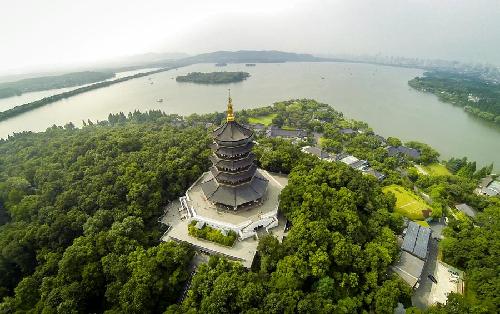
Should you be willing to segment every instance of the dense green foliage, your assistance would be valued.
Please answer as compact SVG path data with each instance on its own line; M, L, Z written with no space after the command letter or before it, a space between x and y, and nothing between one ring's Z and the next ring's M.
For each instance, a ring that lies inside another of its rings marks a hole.
M69 91L54 95L46 97L45 98L28 103L0 112L0 121L8 119L21 114L28 111L41 107L59 100L70 97L92 90L104 87L123 82L129 80L165 71L172 69L172 67L141 73L139 73L132 75L109 81L105 81L96 83Z
M0 90L0 98L6 98L14 96L20 96L22 93L18 90L14 88L8 87L1 87Z
M295 99L276 103L271 106L243 110L238 113L237 117L239 121L247 122L249 117L259 117L273 114L277 114L273 120L273 124L279 124L293 128L313 130L319 132L323 131L323 125L325 122L329 122L333 123L343 121L343 115L329 106L310 99ZM345 120L344 124L349 124L349 122ZM281 123L275 123L278 119Z
M440 100L464 107L466 111L492 122L500 123L500 84L496 84L482 79L476 76L451 72L431 71L433 72L425 72L423 77L417 77L409 81L409 85L416 89L437 95Z
M488 198L474 193L479 179L490 173L492 169L491 165L476 170L476 164L465 159L452 158L445 165L453 175L424 175L416 171L411 161L402 156L400 158L388 157L384 145L398 146L403 144L398 138L388 137L385 144L373 134L368 126L361 122L347 120L328 106L309 100L293 100L275 104L271 107L246 110L237 117L259 116L276 114L275 119L285 126L305 129L309 131L322 133L322 148L335 153L344 151L369 161L374 168L388 174L388 178L383 181L384 185L398 183L411 190L415 189L429 200L429 207L433 207L433 216L438 218L443 214L448 214L453 224L459 224L453 229L459 234L462 227L478 233L488 233L492 229L478 230L483 228L471 228L473 222L469 221L463 226L449 214L449 209L460 203L466 203L480 211L493 211L497 212L491 219L498 222L499 207L494 198ZM486 307L489 312L494 312L492 305L498 306L498 300L491 296L500 294L500 287L495 282L499 279L497 268L495 274L489 269L490 280L480 276L484 284L474 278L468 288L468 295L484 295L483 299L475 297L477 301L466 299L459 295L451 295L450 300L446 305L431 308L429 313L475 313L475 311ZM313 160L301 154L296 145L284 140L258 138L260 145L254 148L262 167L287 173L299 164L309 165ZM447 249L445 260L451 264L464 269L468 273L472 268L457 261L467 258L473 263L479 256L469 252L473 251L474 241L469 240L469 244L460 250ZM496 231L479 240L483 246L477 246L476 250L482 250L482 260L494 261L499 265L498 254L498 235L493 235ZM435 162L440 155L428 145L412 141L404 144L420 150L421 156L417 162L425 164ZM340 128L351 128L362 131L352 134L340 134ZM461 238L452 237L455 247L461 246ZM324 201L324 197L318 195L311 198L310 202L319 200ZM488 251L483 250L486 246L490 246ZM472 238L472 233L464 233ZM487 294L482 291L488 289Z
M237 238L237 234L234 231L230 230L227 235L223 235L221 231L213 228L205 224L201 229L196 228L197 221L194 220L189 223L188 230L189 235L206 240L218 243L227 246L233 246L233 245Z
M493 163L478 170L477 169L476 162L471 162L467 160L467 156L462 158L452 158L447 161L446 164L447 169L452 173L462 177L480 179L492 173L493 167Z
M176 79L177 82L189 82L201 84L222 84L242 81L248 78L250 74L246 72L227 72L212 72L208 73L196 72L191 72L184 76L177 76Z
M438 161L439 153L431 147L429 145L415 141L411 141L405 143L406 146L412 148L417 149L420 153L421 154L418 160L420 162L424 164L430 164Z
M448 206L453 206L458 203L466 203L480 210L486 207L488 203L483 196L479 196L473 193L479 178L491 172L492 167L488 166L478 170L471 176L466 175L450 170L455 176L430 176L420 175L413 167L413 162L403 155L399 157L388 157L385 145L398 146L403 145L400 139L393 137L388 137L384 143L380 138L376 136L366 123L344 119L341 113L337 112L329 106L312 100L303 99L276 103L272 106L246 110L237 114L239 120L248 121L248 117L273 115L285 126L321 133L321 146L326 150L333 153L345 152L368 161L373 168L387 175L383 185L400 184L411 190L416 186L422 191L431 196L433 203L431 207L435 208L435 214L439 215ZM295 165L302 163L305 157L300 151L300 147L286 140L258 137L259 144L253 149L261 166L275 172L289 173ZM439 156L438 152L428 145L411 140L404 145L415 148L421 152L421 156L417 162L426 164L435 162ZM343 134L339 131L343 128L351 128L362 131L351 134ZM300 145L311 145L311 142L305 142Z
M39 91L62 88L71 87L92 83L105 80L114 77L115 73L99 72L86 71L84 72L77 72L58 75L23 79L19 81L0 83L0 98L4 98L16 95L20 95L27 92Z
M444 164L452 175L424 175L420 174L414 169L408 169L408 177L412 183L405 181L407 187L411 188L416 187L427 195L432 201L432 206L435 210L432 215L436 218L436 213L440 214L445 211L448 206L453 208L456 204L465 203L481 211L490 204L487 197L479 195L473 192L477 188L478 180L491 173L492 169L492 165L484 167L476 171L476 162L469 162L465 156L464 158L452 158Z
M345 119L341 113L336 111L328 105L309 99L300 99L275 103L273 106L247 110L238 113L238 119L247 122L249 117L258 117L270 115L274 115L273 124L298 129L304 129L312 133L321 134L321 147L326 151L332 153L340 153L344 152L368 161L372 168L385 174L387 183L402 183L401 170L411 164L410 158L404 156L396 157L389 157L386 149L387 145L399 146L402 142L396 138L388 138L386 144L365 122ZM269 166L271 170L288 173L292 169L284 163L291 164L289 160L297 159L296 153L292 153L294 148L288 148L284 156L279 156L281 150L278 150L278 145L287 145L274 143L272 149L268 144L268 140L259 138L259 143L263 144L266 151L266 158L274 156L271 160L285 165L284 169L273 165ZM426 163L436 160L439 154L427 145L416 142L410 142L406 144L424 150L418 162ZM349 128L358 131L351 134L342 134L341 129ZM302 143L302 145L316 145L311 141ZM256 155L264 149L256 146ZM266 167L265 163L270 163L262 159L262 165Z
M476 222L468 221L453 221L445 231L446 238L442 241L443 255L444 260L465 270L467 274L466 281L468 293L466 295L470 304L470 309L469 313L498 313L500 309L500 245L499 241L500 237L500 199L486 209L478 215Z
M471 180L471 179L458 176L434 176L418 175L410 179L414 180L413 184L428 195L432 201L432 207L442 211L448 207L453 207L457 204L462 203L466 203L479 210L483 209L489 204L486 197L475 194L474 191L477 185L477 180Z
M402 227L402 220L392 213L394 201L384 195L376 181L342 164L323 162L311 159L308 164L299 164L290 172L289 183L282 192L280 199L280 209L291 222L293 227L281 245L273 236L264 237L259 244L259 260L251 271L246 271L241 265L214 258L207 265L201 265L194 277L187 297L181 305L171 306L169 312L232 313L355 313L365 310L391 314L398 301L407 302L411 292L409 287L398 279L389 275L387 271L389 265L399 254L395 235Z
M110 115L107 121L88 123L80 130L69 124L37 134L26 132L0 142L0 297L0 312L84 313L92 312L125 313L196 313L279 313L288 312L311 313L392 313L398 300L408 306L411 291L407 285L389 272L389 265L399 256L396 235L402 230L402 218L394 212L395 198L382 192L382 187L394 183L428 195L433 208L444 213L455 204L465 202L483 212L477 219L457 220L450 217L450 226L442 243L444 260L467 271L467 296L451 295L447 304L431 308L428 313L489 313L498 310L499 251L498 246L500 201L472 193L484 171L465 159L453 159L445 163L453 175L424 175L415 171L414 163L404 157L387 157L386 145L402 145L398 138L379 139L364 122L347 120L329 106L310 100L290 100L267 107L237 112L238 121L247 122L249 118L270 115L285 127L304 129L321 135L323 148L333 153L346 152L369 161L371 166L389 175L382 183L341 163L325 162L301 152L301 145L313 145L312 138L297 145L288 140L258 137L254 151L260 166L271 171L289 173L289 183L280 196L280 211L293 225L281 244L274 236L260 237L258 254L250 271L238 263L215 257L199 266L184 300L176 304L190 276L190 262L194 253L190 246L173 243L157 243L163 231L157 220L167 202L182 194L209 166L208 133L205 127L208 122L217 125L224 121L224 113L194 115L184 118L157 112ZM435 161L439 155L430 147L419 142L405 143L422 151L422 163ZM212 242L224 235L205 227L201 230ZM358 132L342 134L341 128L352 128Z
M34 312L55 313L85 313L111 310L115 313L161 312L170 304L176 301L189 274L187 268L194 251L188 246L171 243L157 243L162 231L157 221L166 203L180 195L208 166L209 140L205 129L191 127L177 128L168 125L179 120L178 116L166 116L158 112L143 114L137 112L126 118L123 114L111 115L109 120L76 130L70 123L64 128L54 127L41 134L26 133L19 134L0 144L0 204L9 214L9 221L0 227L0 297L4 298L0 306L0 312L7 313L34 308Z
M302 153L299 146L293 144L287 140L279 138L261 138L258 145L253 149L253 151L257 157L259 165L263 168L273 172L284 173L289 174L294 166L306 159L311 159L311 157Z

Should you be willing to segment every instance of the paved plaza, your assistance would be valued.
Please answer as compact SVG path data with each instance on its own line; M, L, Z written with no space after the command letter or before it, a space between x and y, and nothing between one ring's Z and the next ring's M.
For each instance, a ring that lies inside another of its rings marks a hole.
M188 235L188 226L191 220L186 214L186 210L182 209L181 202L177 200L170 203L165 209L165 213L161 219L161 222L169 226L168 229L161 238L162 241L169 241L186 242L192 245L199 251L211 255L215 254L226 257L233 260L239 261L248 269L251 265L257 249L258 243L258 237L268 233L265 229L259 232L254 236L241 240L237 240L233 246L229 247ZM207 208L203 207L197 207L197 209L202 215L231 224L238 224L253 219L257 219L267 212L271 212L277 209L278 197L281 190L287 183L287 177L282 175L272 174L262 171L264 176L270 180L269 185L263 203L266 207L262 208L258 206L246 209L235 211L217 208L205 199L202 199L202 194L197 194L195 199L191 201L198 206L207 206ZM284 234L285 224L285 220L282 216L278 214L278 225L268 231L281 241ZM191 190L196 189L200 181L193 185ZM195 195L198 191L199 190L195 190Z
M202 190L202 182L209 173L205 173L187 192L188 200L188 205L196 211L196 215L202 217L212 220L220 221L229 225L238 226L247 222L259 220L263 216L267 214L271 214L277 210L280 192L287 183L287 177L274 174L272 175L265 171L260 169L258 170L269 182L266 193L260 203L246 208L241 208L236 211L232 209L225 208L215 205L207 200Z

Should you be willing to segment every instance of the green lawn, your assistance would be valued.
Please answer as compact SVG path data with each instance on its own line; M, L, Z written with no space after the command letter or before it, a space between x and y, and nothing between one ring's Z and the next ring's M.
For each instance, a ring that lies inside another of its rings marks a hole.
M447 168L443 165L439 163L435 163L425 166L421 166L431 175L440 176L451 175L451 174Z
M430 207L424 200L410 191L401 186L394 184L383 188L384 193L391 192L395 195L397 199L395 208L395 212L397 212L410 219L415 220L423 220L424 218L422 211Z
M321 137L318 139L318 144L321 148L322 146L323 141L324 143L325 138Z
M269 126L272 122L272 120L278 115L274 113L269 115L254 117L249 117L249 123L256 124L262 124L266 126Z
M425 220L423 221L418 220L414 222L416 222L416 223L424 227L429 227L429 225Z

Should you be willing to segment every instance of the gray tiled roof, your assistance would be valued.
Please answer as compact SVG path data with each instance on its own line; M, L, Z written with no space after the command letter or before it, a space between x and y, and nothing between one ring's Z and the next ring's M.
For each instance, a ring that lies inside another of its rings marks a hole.
M492 189L496 191L498 192L496 193L500 193L500 181L494 181L488 185L488 188Z
M253 131L241 125L235 121L231 121L224 124L213 131L213 136L216 141L221 142L226 142L227 144L236 143L243 141L249 140L253 135Z
M237 159L222 159L217 156L218 155L212 154L210 157L211 162L212 160L213 165L220 169L229 169L233 170L242 168L247 167L253 164L255 160L255 156L251 151L245 158Z
M255 173L258 165L252 164L249 168L239 172L234 173L230 172L221 171L215 167L214 166L210 168L210 170L212 174L217 180L217 181L227 183L236 184L239 182L248 181Z
M388 149L387 150L388 156L392 157L396 156L400 153L398 147L390 146L386 148Z
M350 128L343 128L345 129L340 129L340 133L343 134L351 134L356 133L356 131Z
M431 232L430 228L427 228L420 226L419 231L419 233L416 240L414 249L413 250L413 254L418 257L422 259L426 259L427 255L428 246L431 233Z
M340 153L336 155L335 156L335 160L338 161L339 161L351 155L347 154L348 153Z
M271 126L266 132L266 136L269 137L274 137L295 138L302 138L307 137L307 133L305 130L299 129L293 130L289 130L278 128L274 126Z
M420 152L416 149L411 148L403 146L393 147L395 146L389 146L387 149L388 156L392 157L401 154L403 154L409 157L417 159L420 158Z
M262 176L258 171L250 182L235 186L229 186L218 183L212 175L209 175L207 179L202 184L202 189L208 200L215 203L225 205L233 208L248 203L261 199L266 191L268 180Z
M407 252L403 251L400 256L399 260L392 267L393 270L406 282L412 287L414 287L420 279L421 277L425 262L422 260L414 256Z
M402 249L411 253L413 252L413 248L414 248L417 236L418 235L419 225L415 223L411 222L410 222L407 228L407 231L403 241L402 248Z
M330 154L329 154L321 149L321 148L310 146L305 146L307 147L303 147L303 151L310 154L314 155L322 159L330 158Z
M378 179L379 180L381 180L385 178L386 177L385 174L382 173L371 168L367 170L366 173L371 175Z
M471 217L475 217L476 215L476 210L471 207L468 205L464 203L465 204L459 204L455 206L458 210L462 212Z
M423 227L412 221L410 221L408 225L407 231L403 241L402 249L412 254L421 259L426 259L427 255L428 246L431 233L430 228Z
M484 194L490 196L495 196L500 194L500 191L496 189L492 188L489 186L484 188L480 191Z
M368 163L366 160L359 160L349 165L351 166L351 167L355 169L361 168L369 164Z
M240 146L223 146L216 144L218 143L213 143L211 146L212 150L217 154L222 155L233 156L250 152L254 144L253 142L249 142Z
M486 177L481 179L479 185L479 187L483 188L488 186L493 180L494 179L490 176L488 176Z

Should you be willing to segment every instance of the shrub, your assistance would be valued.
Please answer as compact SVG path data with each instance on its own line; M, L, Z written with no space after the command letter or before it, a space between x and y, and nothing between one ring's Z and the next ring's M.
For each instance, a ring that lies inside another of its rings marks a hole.
M223 235L221 231L217 229L211 227L207 225L200 229L196 228L197 221L193 220L188 227L188 231L189 235L206 240L217 243L227 246L233 246L236 240L237 236L236 232L232 231L233 230L229 231L227 236Z

